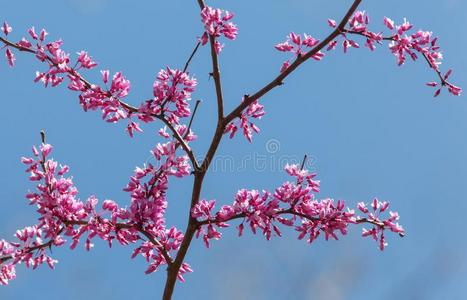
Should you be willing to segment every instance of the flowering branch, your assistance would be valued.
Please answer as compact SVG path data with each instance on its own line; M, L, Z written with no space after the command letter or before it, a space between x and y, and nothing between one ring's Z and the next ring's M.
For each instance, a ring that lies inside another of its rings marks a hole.
M169 266L172 264L172 259L169 254L161 243L148 232L140 226L135 226L130 224L124 223L116 223L115 226L118 229L127 228L125 229L135 228L149 240L153 244L157 247L166 260ZM51 249L52 246L54 246L54 240L52 239L47 242L23 249L22 252L24 254L28 254L38 250L46 249L47 248ZM58 231L57 235L60 235L65 229L67 227L76 225L81 226L86 226L90 224L90 221L66 221L62 221L65 226ZM7 255L0 258L0 265L15 257L12 255Z
M322 231L327 241L331 237L337 240L336 230L345 236L349 224L357 224L366 223L374 226L371 230L364 229L362 234L364 237L371 236L379 243L379 248L383 251L386 245L384 231L388 230L397 233L403 238L405 231L396 221L400 218L396 212L389 212L390 217L385 220L380 216L389 208L389 202L382 202L375 198L371 203L371 210L362 202L358 204L358 210L367 216L358 216L353 209L344 210L344 202L340 200L336 203L331 199L316 200L315 194L319 189L319 181L315 180L316 174L303 169L298 165L287 165L285 169L289 175L296 178L296 183L285 182L272 193L265 191L261 193L256 190L240 190L236 195L233 205L224 205L217 213L213 213L215 201L202 200L192 209L192 216L198 219L197 237L203 234L203 240L208 248L210 239L219 239L222 235L216 228L229 227L227 222L237 219L244 219L238 227L239 235L243 235L244 223L248 223L254 235L260 228L268 241L274 232L278 237L282 235L277 223L287 226L294 226L296 231L300 233L298 238L301 239L308 235L308 243L314 242ZM286 219L287 214L291 217Z
M393 53L397 53L399 60L399 65L403 64L405 60L403 53L404 51L410 55L413 60L417 60L417 56L409 49L413 49L421 54L431 69L435 72L439 79L441 87L448 87L449 92L457 96L461 94L461 89L458 87L447 81L453 70L448 70L445 75L440 72L438 59L442 57L438 51L439 47L435 44L437 43L437 38L431 39L431 33L420 31L408 37L401 38L402 34L413 27L406 21L393 35L384 37L380 34L376 34L365 29L367 28L359 28L360 31L349 29L345 29L342 31L342 35L348 34L362 36L367 38L367 42L366 44L370 49L374 49L372 45L374 43L380 43L380 41L392 41L391 46ZM385 17L385 23L388 28L392 30L395 29L393 21ZM426 85L433 87L439 86L436 82L430 82ZM430 44L430 50L420 47L420 43L422 45ZM440 96L441 88L435 92L434 97ZM405 44L405 47L400 47L400 44Z
M355 0L335 30L314 48L307 52L306 54L297 56L296 60L283 72L276 77L268 84L252 95L245 95L243 102L239 105L230 113L225 117L225 124L227 124L236 118L240 116L243 111L250 105L276 87L283 84L283 80L302 64L310 58L317 54L341 33L350 17L356 10L362 1L363 0Z
M188 69L189 65L196 53L198 49L201 44L200 40L196 45L189 57L185 64L183 69L183 73L186 73Z
M49 62L54 67L61 70L74 80L74 85L80 86L79 90L83 90L100 92L100 88L91 83L87 80L73 68L66 67L59 65L67 62L68 58L65 61L57 62L57 58L52 57L44 53L40 46L36 50L32 48L31 44L23 39L21 43L14 43L0 36L0 41L8 46L24 52L35 54L40 60ZM158 113L151 113L147 116L143 116L147 121L147 118L155 118L161 120L171 131L175 139L176 139L188 156L195 169L199 168L195 155L192 150L188 145L186 141L176 129L171 121L167 119L162 112ZM120 99L110 91L102 92L104 97L107 97L118 102L118 106L119 106L125 109L127 114L139 114L141 110L127 103ZM141 131L137 125L132 122L132 126L127 127L131 136L133 129ZM52 86L60 84L63 79L52 77ZM197 46L185 65L186 69L188 67L189 63L196 52ZM35 81L43 79L45 75L39 74ZM104 75L104 82L107 82L108 70L106 75ZM127 90L121 95L125 96L128 92ZM117 119L113 119L110 121L114 122L118 120L118 116ZM61 44L57 45L51 45L51 47L57 47ZM128 86L124 88L129 90L129 82ZM95 65L93 61L90 65Z
M24 254L29 254L37 250L41 250L47 248L51 248L54 242L54 240L52 239L48 241L48 242L29 247L26 247L23 251ZM14 258L14 256L12 255L5 255L7 256L0 257L0 265ZM5 241L0 241L0 248L1 250L4 246ZM64 229L65 228L61 228L58 233L62 233Z

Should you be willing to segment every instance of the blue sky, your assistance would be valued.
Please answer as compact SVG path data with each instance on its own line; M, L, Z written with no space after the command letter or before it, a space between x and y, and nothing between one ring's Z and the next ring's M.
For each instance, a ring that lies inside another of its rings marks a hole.
M233 228L224 230L224 238L207 250L199 239L194 242L187 257L195 272L186 276L187 283L177 285L174 299L399 299L464 299L467 292L466 184L467 178L467 107L465 96L451 97L444 93L436 100L424 83L436 78L422 61L397 67L393 57L383 45L373 54L366 49L352 50L348 55L336 51L319 63L310 61L287 79L284 85L270 93L263 100L267 114L258 124L262 130L251 145L240 137L222 142L218 154L233 159L236 165L255 154L275 163L280 157L301 158L305 152L312 156L311 167L318 172L322 185L321 196L345 199L348 206L377 197L391 201L392 208L398 210L407 232L406 239L389 236L389 247L381 254L373 242L360 237L361 228L357 226L338 242L320 240L311 245L297 240L295 232L286 230L283 238L266 241L260 236L247 235L238 239ZM145 133L130 140L125 134L123 124L112 125L102 122L98 113L82 113L75 94L63 87L51 90L32 83L35 71L45 68L28 55L17 54L17 67L10 69L4 63L0 64L2 98L1 163L3 170L0 183L0 237L9 239L16 229L34 223L36 215L23 196L32 187L18 158L29 153L31 145L39 143L39 130L46 129L50 143L55 146L54 158L69 165L82 200L93 194L102 199L114 199L124 206L129 197L122 190L134 168L149 160L149 150L157 143L156 124L144 125ZM135 2L116 0L59 1L45 0L40 2L0 1L0 20L6 19L14 28L13 36L21 38L30 25L49 30L51 38L63 38L67 52L86 50L99 62L99 68L123 72L133 83L128 101L136 105L151 94L152 83L158 71L166 66L181 68L202 31L196 1ZM239 103L242 95L253 92L271 80L286 57L272 48L291 31L308 33L320 39L328 33L327 18L339 19L351 2L294 0L288 1L217 1L211 5L231 10L240 29L238 39L227 43L220 57L227 111ZM144 275L145 265L141 260L129 260L131 249L116 246L110 251L104 243L97 243L93 251L56 249L53 254L60 262L54 272L45 267L32 272L20 266L10 286L0 288L0 299L100 299L159 298L165 281L164 270L150 276ZM436 5L427 5L425 1L363 1L361 8L369 12L375 29L382 29L382 20L385 15L399 22L406 16L417 28L435 31L445 54L444 68L454 67L453 82L467 88L467 67L465 30L467 26L467 3L460 0L438 1ZM272 189L288 178L277 168L258 170L247 164L248 168L234 171L214 170L206 179L201 197L229 204L238 188ZM200 137L194 146L197 153L204 153L212 136L216 113L213 82L207 79L210 70L208 49L202 47L193 62L190 72L198 78L199 85L194 97L203 101L193 128ZM173 182L169 197L168 224L184 229L191 186L191 178ZM273 139L280 147L272 154L265 148ZM97 70L87 75L93 80L99 79Z

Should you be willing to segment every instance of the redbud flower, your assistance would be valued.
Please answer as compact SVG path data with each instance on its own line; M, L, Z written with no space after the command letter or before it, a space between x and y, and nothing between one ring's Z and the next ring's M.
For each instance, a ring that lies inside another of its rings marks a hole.
M238 127L242 128L242 132L249 142L253 141L252 140L252 133L254 132L259 133L259 128L249 120L252 118L255 119L261 119L265 115L264 106L257 101L255 101L250 104L246 110L242 112L241 116L236 120L233 121L225 127L224 133L230 133L230 138L233 138L238 129ZM244 101L244 99L241 100Z
M12 27L5 21L0 29L6 36L10 33L12 32Z
M7 61L10 67L13 67L14 65L15 60L16 60L14 55L8 47L6 50L6 55Z
M79 55L78 59L78 63L80 63L81 67L88 69L90 69L98 65L97 64L97 63L93 61L91 57L89 56L87 52L83 51L81 51L77 53Z
M220 9L216 9L206 6L201 12L201 17L206 31L203 35L200 40L203 46L207 43L208 39L208 34L215 37L219 37L222 35L228 39L233 40L235 39L238 33L237 26L231 22L228 22L235 16L231 13ZM215 50L218 55L223 47L216 39L215 46Z

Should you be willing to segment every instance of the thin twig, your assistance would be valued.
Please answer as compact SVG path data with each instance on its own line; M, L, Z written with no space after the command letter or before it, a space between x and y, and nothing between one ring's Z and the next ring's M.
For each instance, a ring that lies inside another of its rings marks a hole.
M46 135L44 130L41 130L40 132L41 138L41 142L44 144L46 144Z
M307 154L305 154L302 162L300 170L303 170L308 157Z
M219 63L218 60L218 55L215 49L216 37L211 35L209 36L211 51L211 55L212 65L213 69L212 76L214 80L216 93L218 112L218 121L219 123L223 121L223 113L224 115L223 106L223 96L221 80Z
M186 132L184 137L185 139L187 135L188 135L192 125L192 123L196 114L198 107L201 102L201 100L197 100L195 104L195 106L191 117L187 128L187 132Z
M198 49L201 44L200 40L196 45L187 61L185 64L184 69L183 67L183 72L184 74L187 70L191 61L196 53Z

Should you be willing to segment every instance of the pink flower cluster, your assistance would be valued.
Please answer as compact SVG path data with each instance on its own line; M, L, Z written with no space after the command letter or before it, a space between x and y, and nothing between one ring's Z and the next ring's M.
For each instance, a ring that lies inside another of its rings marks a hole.
M252 136L253 132L259 133L260 129L251 121L250 122L251 118L256 119L261 119L265 115L264 106L258 103L258 101L254 101L253 103L249 105L247 109L243 111L240 117L227 125L225 129L224 133L230 133L230 138L233 138L238 130L239 126L242 130L243 134L247 139L250 143L252 140Z
M452 72L450 69L445 75L441 75L439 66L443 57L437 44L437 38L433 36L432 32L424 31L420 30L411 34L407 33L414 27L406 20L400 25L395 25L394 21L384 16L384 24L392 33L388 36L383 36L383 33L370 31L368 28L370 20L365 11L356 11L350 18L347 23L347 27L339 28L335 20L328 19L328 25L339 32L339 37L343 37L342 45L344 53L347 53L349 48L360 48L360 45L354 40L349 38L350 35L366 37L365 46L371 50L375 50L377 44L382 44L383 41L389 41L389 48L391 52L397 59L398 65L402 65L406 62L406 57L409 56L416 61L418 57L417 53L426 59L431 69L433 69L439 78L440 82L431 82L427 83L428 86L435 87L439 86L435 93L435 97L439 95L443 87L447 87L448 91L452 94L458 96L462 93L462 89L447 81ZM285 42L277 44L275 47L278 51L294 53L295 57L299 58L318 45L319 41L306 34L303 37L292 32L287 38ZM326 50L330 51L336 48L339 42L336 38L327 45ZM283 63L280 71L281 73L287 70L290 64L289 59ZM321 60L324 55L321 51L319 51L311 57L317 60Z
M356 41L349 39L347 34L345 32L361 35L366 37L366 41L365 46L372 51L376 49L376 44L381 44L383 37L381 33L372 32L368 30L369 21L370 22L368 14L364 11L358 11L348 20L348 28L340 35L344 37L344 41L342 43L344 53L348 53L347 52L349 48L360 48L360 45ZM327 49L329 51L334 49L337 45L337 40L332 41ZM328 20L328 24L332 27L336 28L335 21L333 25L333 20Z
M183 234L174 227L167 229L165 225L166 193L169 176L185 176L189 174L189 168L185 158L175 158L172 152L161 154L169 157L158 171L151 165L136 169L134 174L125 190L131 193L131 205L127 208L119 207L117 203L111 200L103 201L101 210L97 209L98 199L91 195L84 203L77 198L78 191L70 177L64 177L70 168L65 165L60 165L49 157L52 151L52 145L42 144L39 150L33 147L33 157L23 157L22 162L26 165L30 180L37 182L36 191L26 195L31 205L35 205L40 216L37 224L17 231L16 236L18 242L0 241L0 284L4 285L15 278L15 266L23 262L28 267L35 268L46 262L52 269L57 261L46 254L47 247L61 246L66 243L65 237L69 237L71 241L70 248L75 249L81 239L85 239L85 247L88 251L93 247L92 239L97 237L108 242L110 248L114 239L122 246L142 242L134 251L132 257L139 255L143 256L149 264L146 273L151 273L157 270L159 266L171 262L170 253L177 251L183 239ZM178 275L183 282L183 274L192 270L185 262ZM147 176L151 178L146 182L141 181Z
M275 47L278 51L285 52L289 52L293 53L297 57L301 56L307 52L310 49L318 45L320 41L305 33L302 38L301 34L296 34L292 32L287 36L287 40L285 42L277 44ZM319 62L324 56L324 53L319 51L311 57ZM283 72L289 67L290 61L288 60L283 63L281 68L281 72Z
M386 245L384 233L387 230L403 235L405 230L397 223L398 217L397 213L391 212L389 218L381 219L379 215L388 209L388 202L381 203L376 199L372 202L373 212L369 212L363 203L358 204L359 210L368 216L364 217L358 216L354 209L346 209L343 201L335 201L329 198L321 200L315 199L315 193L319 192L319 181L315 180L316 174L303 170L297 165L288 165L284 168L289 175L295 178L294 182L285 182L272 193L265 191L249 190L243 189L238 192L232 205L223 205L218 212L214 213L215 200L202 200L192 209L192 216L198 220L200 226L197 232L197 237L202 235L207 248L211 239L219 240L222 235L218 229L224 227L228 227L227 221L238 219L243 220L237 228L241 236L246 222L254 235L259 229L268 241L273 234L281 236L279 224L290 227L294 226L300 240L306 237L309 244L317 239L320 234L324 234L326 241L330 238L338 239L337 233L345 235L349 224L367 223L374 225L371 230L364 229L363 236L372 236L379 244L382 251Z
M362 202L358 203L357 208L363 213L367 215L366 220L370 221L374 224L384 224L384 227L378 226L373 226L370 230L363 228L362 236L366 237L371 236L375 241L379 241L379 247L382 251L387 245L384 234L384 228L387 228L391 231L396 233L403 234L405 230L396 222L399 220L399 216L397 212L389 212L390 217L385 220L380 220L379 215L387 210L389 206L389 202L381 202L375 197L371 203L371 210L367 208L366 204Z
M439 67L443 58L440 48L437 44L438 38L433 36L433 32L419 30L416 32L409 35L408 32L414 27L405 19L403 24L395 26L393 21L385 17L384 23L389 29L393 31L389 47L391 51L397 59L399 66L405 63L407 54L414 61L418 59L417 53L421 54L428 62L430 67L438 74L441 83L431 82L427 83L428 86L436 87L440 84L440 88L436 90L435 97L440 94L442 87L447 87L449 92L457 97L463 92L461 88L454 85L447 81L453 70L448 70L444 76L441 76L441 72Z
M219 9L215 9L211 7L207 6L201 11L201 17L206 31L204 33L201 38L202 45L204 45L208 42L209 38L208 36L219 37L222 35L228 39L233 40L235 39L238 33L237 26L230 21L234 16L231 12ZM214 47L217 54L221 52L223 45L219 43L217 39L216 39Z
M191 98L191 93L194 92L197 83L196 79L179 70L167 68L161 70L158 74L153 86L153 92L154 98L147 101L141 104L138 110L140 119L145 122L153 121L155 116L160 116L165 115L170 123L174 124L179 124L179 119L190 116L190 107L188 102Z
M12 67L13 67L16 59L13 53L7 45L6 47L5 54L7 61L8 64ZM7 35L12 32L12 27L6 22L5 21L0 29L4 34L5 36L9 36Z
M24 38L14 45L22 51L33 52L38 60L48 64L48 70L36 73L35 82L42 82L45 87L50 86L55 87L62 83L66 77L69 81L68 86L69 89L80 93L79 97L80 103L85 111L100 109L102 112L102 118L109 122L116 122L121 119L125 119L129 117L130 110L122 104L118 98L122 98L128 95L131 86L129 81L119 71L113 76L110 88L106 90L98 86L87 82L79 72L82 69L92 69L98 65L86 51L79 51L77 59L73 67L70 63L70 55L62 49L63 41L61 40L45 43L45 39L48 34L43 28L38 35L33 26L27 31L32 41ZM10 50L12 47L7 45L7 56L9 64L13 67L14 57ZM109 71L102 71L104 84L108 83Z

